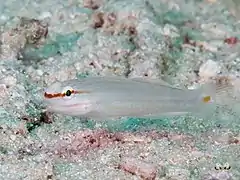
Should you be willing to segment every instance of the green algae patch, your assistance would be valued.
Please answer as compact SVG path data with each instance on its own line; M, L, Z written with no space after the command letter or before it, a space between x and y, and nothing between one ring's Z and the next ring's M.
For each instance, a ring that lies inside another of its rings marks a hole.
M28 59L37 60L46 59L57 55L61 55L61 54L72 50L72 49L76 44L78 40L82 35L82 33L74 32L75 33L63 34L65 35L60 34L56 35L55 40L52 40L47 43L41 47L37 48L31 47L26 47L26 48L23 53L23 55L24 59Z
M184 14L183 13L179 11L169 10L169 11L165 13L162 15L163 19L163 23L165 24L169 23L167 24L172 24L176 26L183 25L184 23L185 22L189 20L189 17Z

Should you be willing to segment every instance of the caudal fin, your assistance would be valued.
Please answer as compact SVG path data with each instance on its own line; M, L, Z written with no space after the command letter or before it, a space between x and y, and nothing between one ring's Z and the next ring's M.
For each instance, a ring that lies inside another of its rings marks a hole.
M200 89L201 94L202 102L207 103L211 103L213 102L219 105L229 105L229 106L233 104L240 103L240 93L234 85L228 81L216 81L216 83L213 83L213 82L202 85L201 90Z
M217 107L224 107L228 109L228 110L232 109L233 105L239 104L240 106L240 93L239 96L236 93L236 87L229 83L221 83L217 82L215 83L211 82L203 85L197 90L199 94L199 98L196 107L194 107L193 111L196 115L200 115L202 117L208 117L213 114Z

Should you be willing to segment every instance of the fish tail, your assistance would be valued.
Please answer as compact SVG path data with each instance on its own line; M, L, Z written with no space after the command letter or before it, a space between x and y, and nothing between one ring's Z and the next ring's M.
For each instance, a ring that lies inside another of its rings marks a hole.
M222 107L226 108L230 110L232 105L235 104L240 103L240 99L237 99L237 97L235 93L235 87L232 85L228 83L219 83L211 82L203 85L198 89L196 91L198 95L198 99L197 100L196 105L193 110L195 114L199 115L202 117L209 117L209 115L213 115L213 114L217 107Z
M205 105L209 105L215 103L216 103L217 89L217 88L216 84L212 83L208 83L203 85L199 88L198 92L199 90L199 99L198 99L200 104Z
M199 89L196 90L197 95L196 102L195 106L191 107L194 109L192 110L194 114L195 115L201 118L210 118L211 115L213 115L213 113L216 108L216 85L211 83L210 83L202 85Z

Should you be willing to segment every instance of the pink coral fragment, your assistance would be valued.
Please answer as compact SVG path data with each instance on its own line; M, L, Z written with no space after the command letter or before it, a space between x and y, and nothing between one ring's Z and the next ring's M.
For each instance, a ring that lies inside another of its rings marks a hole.
M136 175L140 177L145 180L154 180L156 177L157 171L157 167L152 164L146 162L141 160L139 160L135 158L128 157L124 157L119 165L119 168L134 175Z

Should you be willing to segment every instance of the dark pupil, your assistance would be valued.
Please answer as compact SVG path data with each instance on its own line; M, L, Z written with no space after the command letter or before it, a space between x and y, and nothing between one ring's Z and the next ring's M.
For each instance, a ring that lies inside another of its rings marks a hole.
M65 94L66 96L70 96L71 95L71 91L69 90L67 90Z

